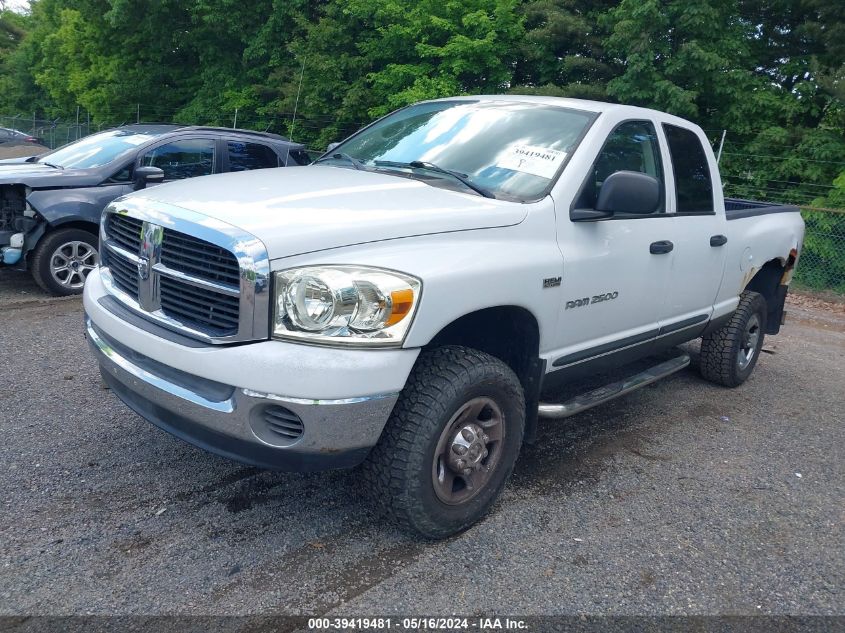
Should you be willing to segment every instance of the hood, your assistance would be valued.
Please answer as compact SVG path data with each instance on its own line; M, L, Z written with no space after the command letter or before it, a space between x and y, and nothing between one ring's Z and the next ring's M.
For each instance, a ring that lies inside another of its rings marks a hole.
M211 217L242 229L258 237L267 247L271 259L368 242L429 234L513 225L523 221L528 209L528 205L485 198L475 194L452 191L404 177L337 167L316 166L270 169L202 177L158 186L128 195L128 199L143 198L176 206Z
M100 183L102 176L94 170L68 169L59 169L35 162L1 162L0 167L0 185L11 184L22 184L32 188L49 188L94 186Z
M12 158L0 159L0 165L17 164L26 163L33 160L39 156L36 154L30 155L20 156Z

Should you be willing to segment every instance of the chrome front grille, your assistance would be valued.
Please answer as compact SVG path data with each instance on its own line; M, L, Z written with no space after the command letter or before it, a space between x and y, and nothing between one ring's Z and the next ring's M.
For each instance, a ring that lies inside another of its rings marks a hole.
M173 279L162 277L160 281L161 307L163 312L172 316L176 319L213 330L223 335L237 331L238 324L239 304L238 297L223 294L194 287Z
M231 253L222 248L199 239L165 228L163 238L161 253L161 261L167 266L217 282L234 286L238 286L240 274L238 261Z
M101 227L102 253L101 271L104 284L115 297L151 320L209 342L220 343L266 338L269 333L269 263L264 246L254 237L235 228L188 211L145 200L128 200L106 209Z
M141 242L142 221L126 215L108 214L106 224L107 234L114 243L134 253L138 252Z
M124 292L136 297L139 290L139 281L137 268L124 258L110 252L105 255L104 259L108 259L108 264L114 283Z

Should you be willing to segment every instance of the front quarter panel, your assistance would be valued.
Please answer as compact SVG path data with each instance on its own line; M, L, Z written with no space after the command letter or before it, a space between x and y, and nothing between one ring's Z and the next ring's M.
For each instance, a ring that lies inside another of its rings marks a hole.
M385 241L274 260L273 271L306 265L343 264L377 266L410 274L422 279L422 294L414 320L404 343L405 348L421 347L430 342L443 328L464 315L486 308L508 305L522 307L531 312L538 321L541 351L551 345L561 299L561 286L544 287L544 280L562 277L562 258L556 242L553 201L548 197L530 206L525 220L515 226L461 231Z
M99 224L101 213L105 206L116 198L131 191L132 187L128 184L114 184L92 187L69 189L39 190L34 191L28 196L27 201L51 226L56 226L73 221L82 221L89 222L95 226Z

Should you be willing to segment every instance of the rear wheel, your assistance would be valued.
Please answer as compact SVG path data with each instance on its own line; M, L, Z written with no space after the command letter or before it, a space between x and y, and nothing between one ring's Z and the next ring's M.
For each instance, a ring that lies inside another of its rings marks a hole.
M379 440L362 469L378 502L401 526L428 538L444 538L468 528L486 514L501 492L512 471L523 439L524 417L524 396L519 380L507 365L486 353L464 347L448 346L422 353Z
M735 387L745 382L754 369L764 342L767 310L766 301L759 293L747 291L742 294L737 309L728 324L702 338L700 370L703 377L708 380L729 387Z
M69 295L81 293L88 274L99 265L98 240L93 234L81 229L67 228L49 233L40 240L32 255L32 276L42 289L54 295Z

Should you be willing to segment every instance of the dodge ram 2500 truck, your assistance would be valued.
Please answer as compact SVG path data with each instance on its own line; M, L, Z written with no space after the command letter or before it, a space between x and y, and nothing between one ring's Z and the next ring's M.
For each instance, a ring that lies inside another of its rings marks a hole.
M487 512L504 487L522 445L535 437L538 417L563 418L679 370L690 362L676 345L701 337L700 371L704 378L731 388L744 383L756 365L765 335L779 332L787 289L801 248L804 226L796 208L724 199L717 165L704 133L689 121L647 109L578 100L508 95L435 100L406 107L367 126L306 168L210 176L140 191L114 201L102 213L100 267L88 277L84 292L87 336L109 386L134 412L183 439L226 457L268 468L303 470L361 466L366 486L401 525L426 537L443 537L467 528ZM562 385L658 354L665 354L657 364L558 403L548 401Z

